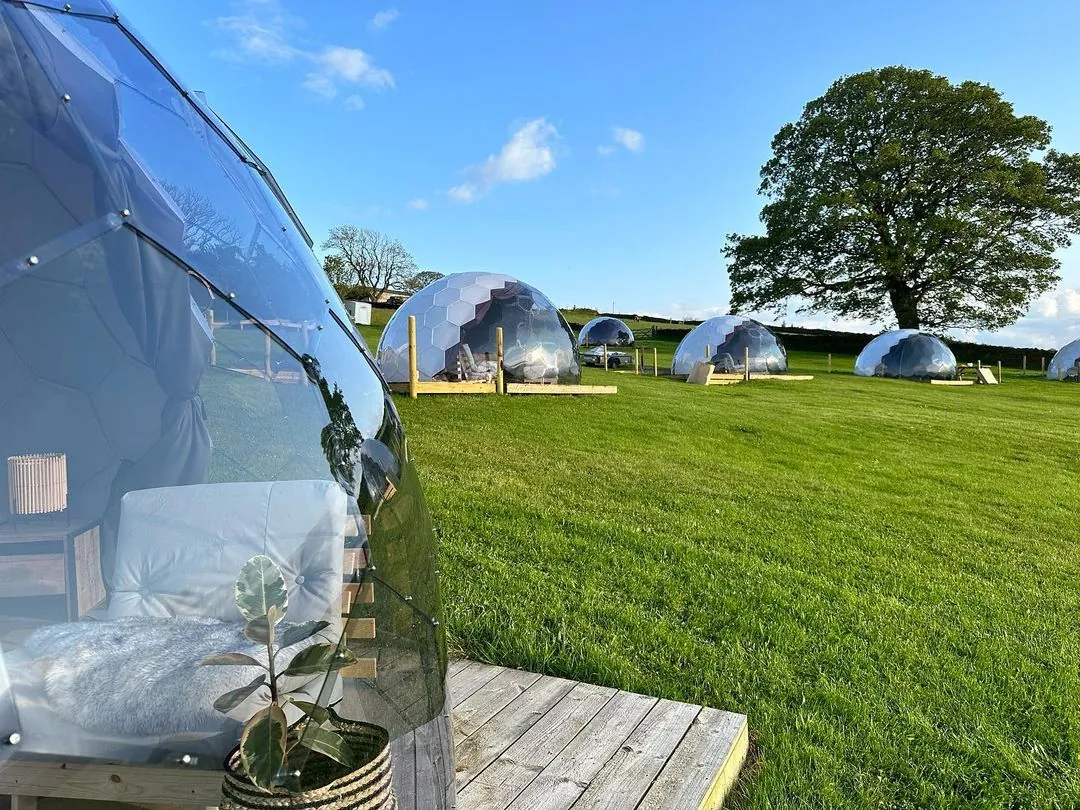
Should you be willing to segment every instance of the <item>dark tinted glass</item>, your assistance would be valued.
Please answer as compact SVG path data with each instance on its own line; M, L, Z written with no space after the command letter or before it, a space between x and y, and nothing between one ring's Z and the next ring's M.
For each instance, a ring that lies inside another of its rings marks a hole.
M599 317L592 320L583 327L579 335L578 346L598 346L602 345L615 346L632 346L634 342L634 336L632 330L620 319L608 317Z

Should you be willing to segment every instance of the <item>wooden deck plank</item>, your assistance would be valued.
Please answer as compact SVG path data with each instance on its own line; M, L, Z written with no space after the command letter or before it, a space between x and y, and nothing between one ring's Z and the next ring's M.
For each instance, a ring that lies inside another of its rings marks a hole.
M460 745L463 740L483 725L540 679L540 675L509 669L499 669L494 678L474 692L471 696L454 706L455 746Z
M573 810L622 810L636 808L648 789L683 739L691 724L700 711L700 707L661 699L589 785L579 799L572 806Z
M618 386L592 385L520 383L506 383L506 393L518 395L609 395L618 393Z
M568 810L579 798L593 779L611 759L657 703L658 699L619 691L584 728L548 765L509 806L508 810Z
M747 724L745 716L709 708L702 708L684 738L646 794L637 810L715 810L720 807L723 799L738 773L746 756L748 744Z
M459 704L469 697L480 688L488 683L503 669L501 668L477 662L467 662L467 666L463 668L451 677L450 690L452 707L456 710Z
M486 722L476 728L471 735L455 740L455 764L458 790L462 790L482 771L532 727L575 686L575 682L558 678L544 677L536 681Z
M616 689L578 683L559 702L501 754L458 794L458 810L504 810L573 739L617 693Z

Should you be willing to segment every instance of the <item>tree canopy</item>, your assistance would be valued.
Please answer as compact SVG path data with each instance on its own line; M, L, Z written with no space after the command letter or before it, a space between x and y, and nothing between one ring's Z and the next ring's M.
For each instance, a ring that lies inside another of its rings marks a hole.
M840 316L896 322L900 328L1001 328L1023 315L1033 299L1058 282L1056 250L1066 246L1080 227L1080 155L1050 150L1050 125L1035 116L1019 116L993 87L970 81L955 84L926 70L888 67L840 78L820 97L808 103L798 121L783 126L772 141L773 157L762 166L759 192L768 200L761 213L766 235L729 235L725 250L732 290L732 308L782 311L789 297L800 299L802 311L825 310Z
M413 293L417 292L433 282L443 277L444 274L431 270L423 270L414 274L403 283L402 288L405 292Z
M324 258L324 267L333 284L340 289L346 287L354 289L358 297L375 302L390 289L400 287L416 274L417 266L413 257L399 240L376 231L351 225L342 225L331 228L328 237L322 244L322 250L333 251Z

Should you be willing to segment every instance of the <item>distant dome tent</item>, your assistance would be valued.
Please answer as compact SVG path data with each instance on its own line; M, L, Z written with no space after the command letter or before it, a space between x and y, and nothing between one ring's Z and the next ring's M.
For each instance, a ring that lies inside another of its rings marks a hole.
M496 327L503 328L503 373L509 382L575 384L580 382L580 364L573 332L555 305L539 290L509 275L468 271L439 278L409 298L393 315L380 338L377 352L378 366L389 383L409 382L409 315L416 318L417 365L421 381L481 381L493 379L497 371Z
M957 361L952 351L937 337L911 329L902 329L884 333L871 340L858 356L855 366L855 375L924 380L954 380L957 374Z
M633 332L626 323L617 318L608 316L600 316L589 321L580 331L577 343L581 347L600 346L633 346L635 341Z
M697 361L710 360L716 371L727 372L742 370L746 350L749 349L749 364L751 373L784 374L787 370L787 353L781 342L769 329L758 322L746 317L734 315L725 315L708 319L689 332L680 343L675 352L672 363L672 375L689 375Z
M1047 378L1053 380L1059 380L1080 381L1080 342L1080 337L1063 346L1052 358L1047 368Z

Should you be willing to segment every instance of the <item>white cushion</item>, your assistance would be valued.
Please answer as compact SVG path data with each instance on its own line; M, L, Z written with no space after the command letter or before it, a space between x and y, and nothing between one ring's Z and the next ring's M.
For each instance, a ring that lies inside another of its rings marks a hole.
M340 614L343 550L348 495L333 481L296 481L210 484L131 491L123 496L118 530L113 595L108 608L108 617L196 615L238 622L241 617L235 605L234 580L246 561L259 553L271 557L283 571L289 594L288 620L292 622L335 618Z

